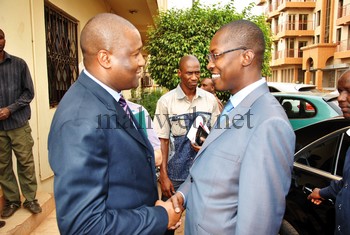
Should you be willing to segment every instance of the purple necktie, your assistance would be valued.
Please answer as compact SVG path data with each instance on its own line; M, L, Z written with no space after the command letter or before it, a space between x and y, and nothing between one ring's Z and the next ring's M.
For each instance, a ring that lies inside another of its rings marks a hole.
M119 103L120 105L124 110L130 120L132 120L130 114L128 106L126 102L126 101L122 95L119 100Z

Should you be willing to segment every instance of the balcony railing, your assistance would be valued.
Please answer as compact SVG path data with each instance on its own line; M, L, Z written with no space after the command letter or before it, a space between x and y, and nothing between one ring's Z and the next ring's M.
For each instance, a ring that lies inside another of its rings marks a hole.
M274 59L277 60L275 59L289 58L301 58L302 56L302 52L301 50L289 49L284 49L286 50L275 51L274 56L276 58L272 58Z
M337 42L338 46L337 44L337 52L347 51L350 50L350 38L348 39Z
M291 31L300 30L314 30L314 21L296 21L292 22L288 21L282 24L278 24L278 26L273 29L272 32L275 36L276 35L281 32L283 32L287 30Z
M272 2L269 4L269 8L268 8L270 12L276 10L277 10L278 7L283 4L289 2L316 2L316 0L278 0L274 1L270 1Z
M266 12L264 13L267 13L277 10L279 6L285 3L290 2L314 2L317 0L274 0L276 1L272 1L269 5L267 9L266 7Z
M346 4L345 6L341 7L338 8L338 18L344 17L350 15L350 4Z
M279 0L279 5L280 5L286 2L314 2L317 0Z

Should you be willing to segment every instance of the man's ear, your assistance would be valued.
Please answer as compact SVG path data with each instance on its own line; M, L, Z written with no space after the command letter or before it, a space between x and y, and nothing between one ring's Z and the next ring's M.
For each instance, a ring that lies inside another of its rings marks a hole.
M181 72L179 68L178 71L178 77L181 77Z
M247 67L245 66L249 66L252 62L255 56L255 53L250 49L248 49L242 52L242 66Z
M100 50L97 54L97 59L99 63L102 67L106 68L106 69L111 67L111 60L109 51L105 50Z

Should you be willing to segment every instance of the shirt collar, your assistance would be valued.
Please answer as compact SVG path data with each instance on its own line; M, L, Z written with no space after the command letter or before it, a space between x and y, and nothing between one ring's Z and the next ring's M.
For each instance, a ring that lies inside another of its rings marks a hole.
M233 95L231 95L229 101L232 103L233 107L237 107L242 100L246 97L254 90L258 87L266 82L265 78L264 77L251 84L240 90L240 91Z
M177 96L178 99L182 99L186 97L186 95L183 91L179 83L176 88L176 92ZM204 95L204 91L201 89L197 87L196 89L196 93L194 97L194 99L198 98L199 97L203 97Z
M8 54L5 50L4 53L4 58L2 62L0 63L3 63L8 60L11 60L12 59L10 54Z
M100 80L97 79L92 75L85 69L83 69L83 72L90 78L98 84L103 88L111 95L112 95L114 99L118 102L119 102L119 100L121 96L122 95L118 92L114 90L100 81Z

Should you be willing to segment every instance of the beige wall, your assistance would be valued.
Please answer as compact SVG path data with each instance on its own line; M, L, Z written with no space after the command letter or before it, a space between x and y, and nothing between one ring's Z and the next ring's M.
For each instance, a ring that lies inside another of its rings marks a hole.
M9 53L23 58L28 64L33 79L35 91L35 97L31 104L32 112L32 117L30 122L33 132L33 136L35 143L33 150L37 176L39 191L43 191L52 192L53 174L48 163L47 138L52 118L56 108L50 109L49 104L47 75L45 30L44 13L44 0L0 0L0 28L6 33L6 45L5 50ZM98 13L102 12L106 12L108 8L105 4L103 0L51 0L50 2L65 12L79 21L79 32L89 18ZM81 61L81 54L79 50L79 61Z

